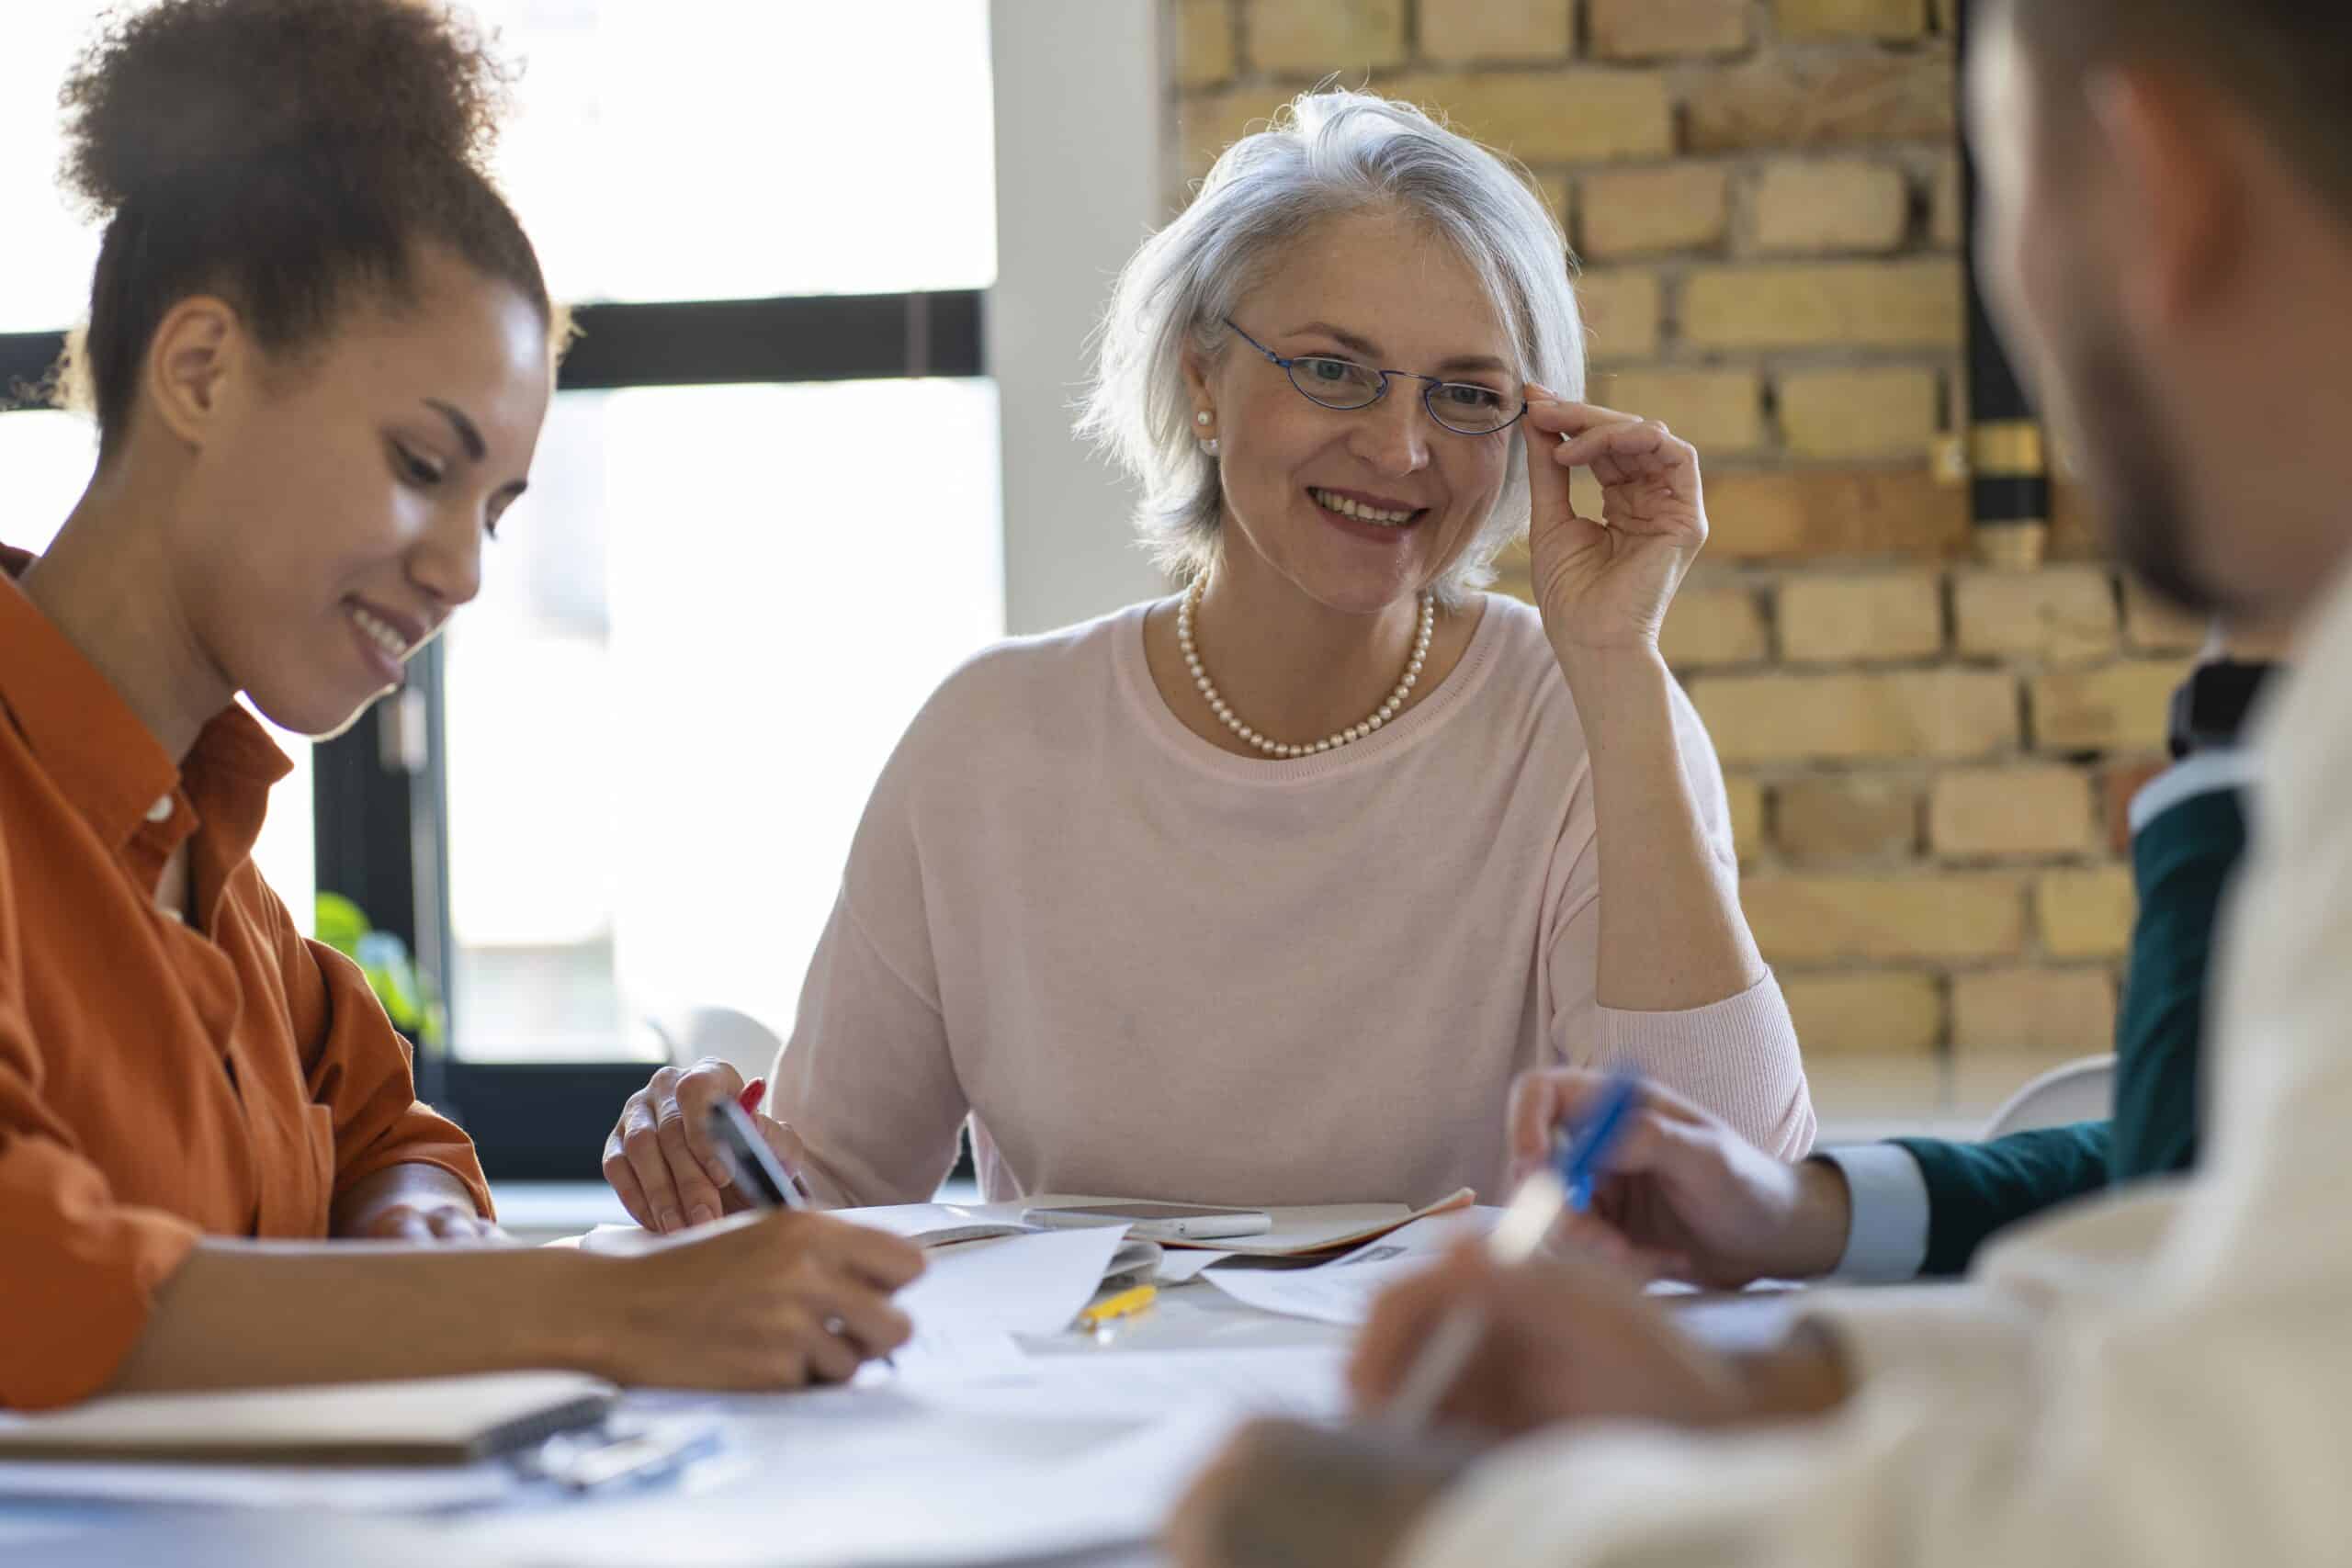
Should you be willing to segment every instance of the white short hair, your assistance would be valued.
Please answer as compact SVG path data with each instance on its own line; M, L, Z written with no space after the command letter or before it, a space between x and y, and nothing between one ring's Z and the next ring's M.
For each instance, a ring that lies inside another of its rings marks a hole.
M1442 125L1417 107L1369 94L1325 88L1303 95L1276 113L1269 129L1242 137L1219 156L1187 210L1147 241L1122 272L1098 337L1098 363L1077 426L1136 477L1145 491L1136 526L1161 567L1187 578L1206 569L1216 553L1223 499L1216 462L1199 449L1182 365L1188 344L1212 364L1228 348L1222 322L1289 244L1327 218L1372 210L1407 212L1452 246L1474 270L1516 346L1527 376L1570 400L1584 396L1585 339L1562 231L1520 165ZM1528 525L1523 423L1511 429L1505 486L1488 519L1435 586L1449 604L1492 580L1492 559Z

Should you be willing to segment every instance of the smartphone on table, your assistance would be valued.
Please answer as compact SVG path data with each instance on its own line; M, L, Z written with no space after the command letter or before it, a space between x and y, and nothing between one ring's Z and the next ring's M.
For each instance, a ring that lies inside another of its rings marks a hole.
M1141 1201L1033 1207L1023 1211L1023 1223L1043 1228L1077 1228L1118 1224L1130 1226L1131 1236L1154 1241L1226 1239L1264 1235L1272 1229L1271 1215L1262 1211L1186 1204Z

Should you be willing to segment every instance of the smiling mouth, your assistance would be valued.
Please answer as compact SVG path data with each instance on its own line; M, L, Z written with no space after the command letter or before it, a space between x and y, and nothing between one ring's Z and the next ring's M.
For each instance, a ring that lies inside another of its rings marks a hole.
M1383 527L1402 529L1409 526L1426 514L1428 508L1399 510L1377 508L1327 490L1309 487L1306 492L1315 504L1336 514Z
M350 619L395 664L404 661L413 646L409 638L401 631L360 604L354 603L346 606Z

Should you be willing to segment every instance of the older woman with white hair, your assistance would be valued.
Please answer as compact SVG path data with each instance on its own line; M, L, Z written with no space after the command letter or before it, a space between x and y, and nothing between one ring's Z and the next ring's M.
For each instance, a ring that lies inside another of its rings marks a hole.
M1221 156L1187 211L1143 245L1116 285L1082 426L1142 479L1144 536L1184 585L1173 597L986 650L947 680L912 725L876 787L775 1073L768 1135L827 1202L865 1204L927 1200L949 1169L968 1118L983 1190L994 1199L1053 1190L1251 1205L1433 1199L1464 1184L1492 1196L1505 1179L1505 1101L1516 1074L1542 1065L1624 1062L1707 1107L1768 1150L1802 1155L1815 1124L1789 1012L1743 921L1723 782L1708 737L1657 652L1658 625L1706 531L1696 453L1657 423L1583 404L1583 335L1557 225L1510 165L1408 106L1349 91L1315 92ZM660 1072L622 1112L604 1168L639 1221L666 1231L734 1206L701 1128L707 1106L744 1086L716 1062ZM1479 590L1530 517L1538 610ZM1602 486L1601 518L1576 514L1567 479L1584 467Z

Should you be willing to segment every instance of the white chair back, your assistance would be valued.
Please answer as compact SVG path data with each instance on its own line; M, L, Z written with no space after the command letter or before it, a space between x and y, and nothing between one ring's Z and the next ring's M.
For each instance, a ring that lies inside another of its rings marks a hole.
M2111 1117L2113 1111L2116 1058L2112 1054L2073 1061L2038 1076L2011 1096L1989 1120L1982 1135L1988 1140L2015 1133Z
M705 1006L680 1010L652 1020L671 1044L672 1066L685 1066L706 1056L715 1056L733 1066L746 1081L770 1075L782 1045L781 1037L764 1022L741 1010L722 1006Z

